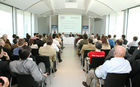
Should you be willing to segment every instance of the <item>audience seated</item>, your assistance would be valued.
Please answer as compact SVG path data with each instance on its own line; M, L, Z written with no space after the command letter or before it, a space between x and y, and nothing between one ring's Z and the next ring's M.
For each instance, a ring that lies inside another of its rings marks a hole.
M111 48L113 48L115 46L115 42L111 39L111 35L108 35L108 40Z
M132 87L139 87L140 85L140 81L139 83L140 77L140 41L138 44L139 49L135 51L133 55L131 60L130 61L132 67L131 78L132 83Z
M112 39L115 43L116 41L116 35L114 35Z
M110 60L105 61L105 63L97 68L95 71L96 76L99 78L106 79L107 74L111 73L118 74L126 74L130 73L131 69L132 71L130 64L128 60L124 59L125 53L126 53L126 49L124 47L120 46L115 46L114 51L114 58L113 58Z
M19 49L23 46L27 44L25 41L25 39L19 39L18 43L18 47L13 50L13 55L19 56Z
M122 35L123 44L126 45L127 45L128 41L125 39L125 35Z
M7 53L3 51L3 47L1 45L0 47L0 76L5 76L9 78L10 78L9 65L9 64L10 60L9 62L10 59Z
M39 35L37 39L36 40L36 44L38 45L38 49L39 48L44 45L44 43L46 42L42 41L42 35Z
M106 37L104 37L106 36L102 37L102 49L105 50L110 50L111 48L108 42Z
M4 40L5 44L5 46L3 46L9 50L11 50L11 44L8 38L8 36L9 35L5 34L0 38Z
M36 64L32 59L31 57L30 59L31 48L28 46L24 46L22 47L21 47L19 51L19 55L21 59L22 60L18 60L10 62L10 69L12 73L21 75L24 74L22 75L26 74L29 75L29 74L33 77L35 81L40 82L45 81L47 74L42 74L39 70Z
M134 36L133 39L134 40L127 45L127 46L129 50L131 46L138 47L138 41L137 43L138 37L136 36Z
M94 57L105 57L105 52L103 51L101 51L102 45L100 42L96 42L95 47L95 51L90 51L88 54L89 58L90 56L89 63L91 62L91 58Z
M34 37L30 38L33 39L38 39L38 34L36 33L34 33Z
M74 37L74 33L73 35L72 32L70 32L69 37Z
M50 38L48 38L46 43L48 44L46 46L40 47L39 51L39 55L42 56L49 56L50 57L50 61L51 67L52 68L56 70L56 50L53 48L51 46L53 42L54 41Z
M44 40L42 41L46 43L47 39L47 36L44 32L43 36L42 40Z
M84 51L87 50L95 50L95 46L91 43L93 43L93 40L89 38L88 40L88 44L83 45L83 46L80 52L82 56L83 59Z
M1 76L0 77L0 87L9 87L9 81L7 77Z
M97 57L95 58L102 57L103 57L104 59L105 55L104 51L101 51L102 45L100 42L96 42L95 47L96 45L95 49L97 50L89 52L88 55L90 58L89 63L91 63L91 58ZM94 73L95 67L91 67L91 68L87 76L86 81L87 82L83 81L83 85L86 87L90 87L91 82L93 78L95 78L97 82L96 85L96 87L99 87L99 83L97 79L97 78ZM98 66L97 65L97 67L98 67Z
M112 48L106 57L105 60L108 60L114 57L114 48ZM116 41L115 46L123 46L123 40L119 39L117 40ZM125 58L129 60L131 57L131 55L129 54L127 50L125 51L126 53L125 54Z

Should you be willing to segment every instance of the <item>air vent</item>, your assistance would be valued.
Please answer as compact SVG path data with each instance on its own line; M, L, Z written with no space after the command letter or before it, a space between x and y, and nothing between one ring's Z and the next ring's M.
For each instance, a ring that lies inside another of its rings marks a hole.
M76 2L76 0L65 0L65 2Z

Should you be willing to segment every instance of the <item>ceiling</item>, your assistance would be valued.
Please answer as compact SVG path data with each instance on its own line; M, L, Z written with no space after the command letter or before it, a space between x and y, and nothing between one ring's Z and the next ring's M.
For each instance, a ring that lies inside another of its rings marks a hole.
M110 14L111 13L115 13L126 9L132 7L139 5L140 5L140 0L0 0L0 2L13 6L20 9L34 13L41 16L55 15L62 14L79 14L86 15L94 17L98 17Z

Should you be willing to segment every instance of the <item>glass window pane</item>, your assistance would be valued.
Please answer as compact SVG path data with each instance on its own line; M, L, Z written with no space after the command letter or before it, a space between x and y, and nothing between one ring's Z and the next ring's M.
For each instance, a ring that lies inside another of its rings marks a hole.
M24 30L23 17L23 11L21 10L17 10L17 34L20 38L24 38Z
M31 35L31 13L27 12L24 12L24 36L26 36L26 32L27 33Z
M121 38L121 36L123 33L123 24L124 16L123 12L119 12L115 14L111 14L110 17L109 23L110 21L109 28L109 35L110 33L113 37L114 34L117 35L117 38Z
M128 27L127 34L127 38L130 43L133 39L133 36L138 36L139 39L140 37L139 33L140 35L140 29L139 31L140 27L140 22L139 24L140 18L140 7L135 8L131 9L129 11Z
M7 34L10 41L12 41L12 36L13 32L12 27L13 29L12 22L12 7L1 4L0 5L0 21L1 19L0 24L0 31L1 29L0 36L4 35L2 34Z

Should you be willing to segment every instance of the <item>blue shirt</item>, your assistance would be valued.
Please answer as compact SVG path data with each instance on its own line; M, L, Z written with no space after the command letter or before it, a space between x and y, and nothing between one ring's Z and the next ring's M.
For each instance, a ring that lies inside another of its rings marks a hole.
M13 50L13 55L19 56L19 49L22 47L18 47Z
M95 71L96 76L100 78L105 79L107 75L107 73L119 73L117 74L124 73L130 73L131 69L132 71L129 61L123 58L112 58L111 60L107 60L104 64L98 67Z
M113 47L115 46L115 42L114 41L110 39L109 42L110 46L114 46Z

